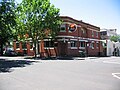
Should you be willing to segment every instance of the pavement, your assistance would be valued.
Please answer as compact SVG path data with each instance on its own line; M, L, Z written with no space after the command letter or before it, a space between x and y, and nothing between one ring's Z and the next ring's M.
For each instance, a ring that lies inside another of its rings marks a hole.
M23 56L13 57L9 57L5 56L7 57L1 56L0 57L2 59L7 59L11 60L9 59L13 60L17 60L15 59L22 60L20 59L33 60L81 60L92 59L101 58L99 57L70 57L66 56L62 57L57 57L43 58L39 58L39 57L35 59L33 56Z
M92 57L87 57L83 60L76 59L77 57L72 60L44 60L24 59L24 57L0 57L0 90L120 90L120 57L104 57L100 58Z

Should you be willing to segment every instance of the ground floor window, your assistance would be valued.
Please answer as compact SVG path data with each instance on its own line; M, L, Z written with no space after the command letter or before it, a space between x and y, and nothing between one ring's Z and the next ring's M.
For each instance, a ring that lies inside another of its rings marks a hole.
M54 42L52 41L44 41L44 47L54 47Z
M97 41L96 46L96 48L99 48L99 43Z
M75 41L71 41L71 47L77 47L77 42Z
M85 47L85 42L81 41L83 42L80 42L80 47Z
M27 43L26 42L22 42L22 49L27 49Z
M91 42L90 46L93 50L94 48L94 42Z
M30 49L34 48L33 47L33 42L30 42Z
M16 42L16 49L20 48L19 47L19 42Z

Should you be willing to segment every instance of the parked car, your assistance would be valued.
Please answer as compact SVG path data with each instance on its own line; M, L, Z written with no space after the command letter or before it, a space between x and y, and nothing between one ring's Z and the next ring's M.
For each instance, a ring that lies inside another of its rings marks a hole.
M17 56L17 52L14 51L13 48L8 48L4 51L4 55L7 56Z

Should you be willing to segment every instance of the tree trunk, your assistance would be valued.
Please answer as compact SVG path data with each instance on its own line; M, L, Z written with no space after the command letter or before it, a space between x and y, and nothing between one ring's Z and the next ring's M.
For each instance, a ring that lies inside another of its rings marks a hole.
M1 43L0 46L1 52L0 53L2 57L3 55L3 43Z
M36 39L34 42L34 48L35 58L37 58L36 47Z

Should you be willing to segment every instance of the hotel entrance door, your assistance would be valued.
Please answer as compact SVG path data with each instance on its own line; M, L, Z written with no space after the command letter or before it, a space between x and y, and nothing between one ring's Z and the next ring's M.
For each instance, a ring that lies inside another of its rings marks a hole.
M60 56L66 56L67 54L67 42L60 42L59 46L60 44L59 48L59 52Z

